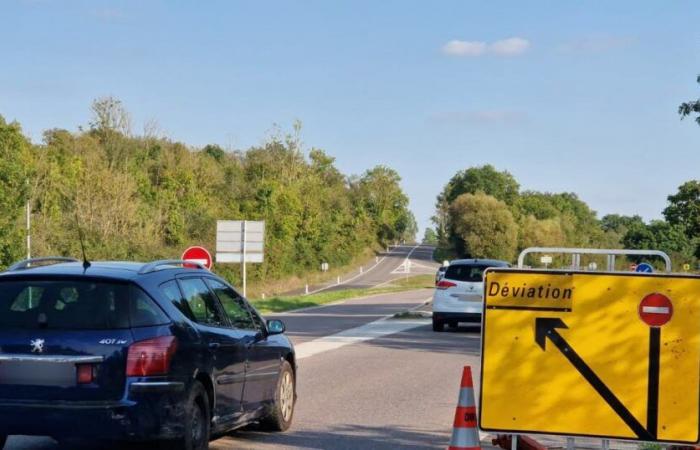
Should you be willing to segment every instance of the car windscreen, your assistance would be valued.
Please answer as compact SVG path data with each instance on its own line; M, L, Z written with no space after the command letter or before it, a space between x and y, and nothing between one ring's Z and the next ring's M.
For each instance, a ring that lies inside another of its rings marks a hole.
M0 281L0 329L52 329L81 330L94 329L99 330L128 328L132 326L147 326L168 323L167 317L140 288L129 284L104 281L76 280L27 280Z
M483 281L483 274L485 270L492 266L480 264L453 264L448 267L444 277L444 279L467 282L479 282Z

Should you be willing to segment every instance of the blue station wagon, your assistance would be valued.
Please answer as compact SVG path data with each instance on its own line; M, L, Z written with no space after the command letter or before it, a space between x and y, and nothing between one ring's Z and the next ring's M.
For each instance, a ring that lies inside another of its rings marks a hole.
M116 441L161 441L168 448L194 450L208 449L210 438L253 423L273 432L290 428L296 399L296 368L294 348L286 336L283 322L276 320L264 321L260 314L224 280L195 263L180 261L158 261L150 263L106 262L83 263L65 258L41 258L19 262L0 275L0 450L9 435L47 435L64 442L75 438Z

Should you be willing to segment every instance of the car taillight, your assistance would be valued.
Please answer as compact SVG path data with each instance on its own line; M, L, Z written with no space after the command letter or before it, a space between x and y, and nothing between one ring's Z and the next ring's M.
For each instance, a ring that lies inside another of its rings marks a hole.
M443 290L448 289L448 288L457 286L456 283L444 280L442 280L437 283L436 288L439 289Z
M156 338L150 339L133 343L128 350L126 375L139 377L146 376L162 375L167 374L170 368L170 364L177 347L177 339L173 336L164 336Z

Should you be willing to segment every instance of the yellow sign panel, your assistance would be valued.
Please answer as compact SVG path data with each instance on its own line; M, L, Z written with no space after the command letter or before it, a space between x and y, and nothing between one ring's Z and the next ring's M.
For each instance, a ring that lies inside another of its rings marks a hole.
M649 441L695 443L700 439L700 278L691 276L624 273L559 272L506 269L487 270L484 289L485 303L483 321L480 427L487 431L576 435Z

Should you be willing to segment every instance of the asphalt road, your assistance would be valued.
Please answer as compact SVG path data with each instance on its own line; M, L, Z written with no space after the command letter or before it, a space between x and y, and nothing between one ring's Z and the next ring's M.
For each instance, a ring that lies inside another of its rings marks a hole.
M249 430L238 431L211 443L211 448L218 450L241 448L246 449L392 449L445 448L448 444L463 364L471 364L478 376L479 328L467 328L445 333L433 333L428 321L382 320L385 316L422 305L430 296L431 290L420 290L351 300L342 304L324 306L276 316L284 320L288 327L288 334L295 343L299 357L298 401L292 428L286 433L270 434ZM57 445L52 439L13 436L7 443L10 450L57 450Z
M349 273L342 277L340 285L334 282L324 285L310 287L311 292L357 288L369 288L387 284L394 280L408 276L422 274L434 274L439 266L432 258L435 246L422 245L403 245L391 247L388 252L378 255L378 262L367 267L363 267L362 272Z

